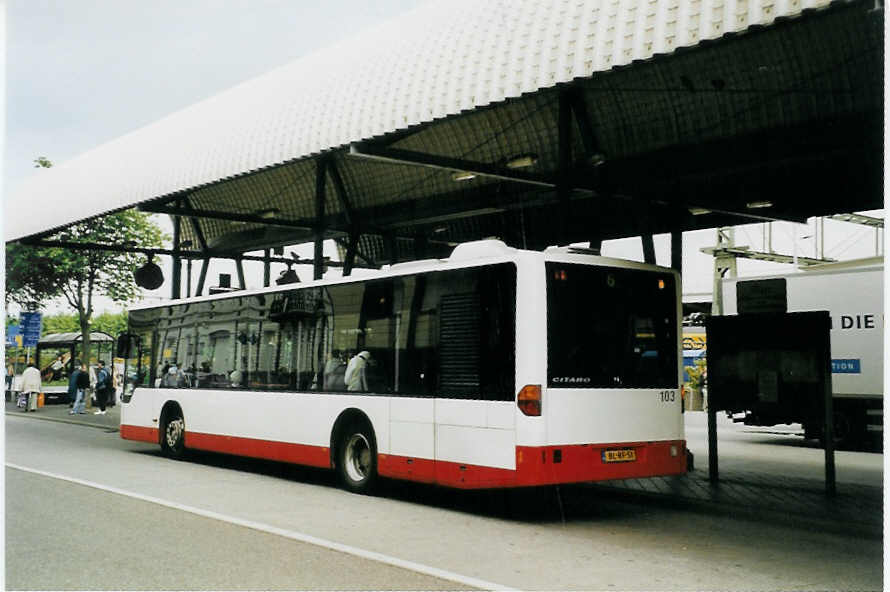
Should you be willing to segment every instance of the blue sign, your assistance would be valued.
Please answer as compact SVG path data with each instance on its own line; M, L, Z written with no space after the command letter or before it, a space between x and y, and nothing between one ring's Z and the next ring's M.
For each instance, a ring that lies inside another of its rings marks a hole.
M6 327L6 347L18 347L18 341L16 338L20 333L20 329L19 325L10 325Z
M20 329L22 336L22 347L32 347L36 346L40 338L42 323L42 317L41 313L35 312L23 312L20 316Z
M832 373L846 373L861 374L861 363L860 359L834 359L831 361L832 367Z

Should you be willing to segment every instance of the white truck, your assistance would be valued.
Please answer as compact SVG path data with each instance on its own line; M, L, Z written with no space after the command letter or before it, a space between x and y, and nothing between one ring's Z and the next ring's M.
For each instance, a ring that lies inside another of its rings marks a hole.
M884 322L883 257L821 265L794 273L769 276L727 279L723 281L724 315L737 314L737 286L740 282L784 278L787 291L787 312L828 310L831 317L831 352L833 401L836 439L855 446L881 444L883 425L883 389L884 359L883 342ZM770 424L802 422L806 438L819 438L822 428L816 422L800 417L772 418ZM763 424L750 410L746 414L745 423Z

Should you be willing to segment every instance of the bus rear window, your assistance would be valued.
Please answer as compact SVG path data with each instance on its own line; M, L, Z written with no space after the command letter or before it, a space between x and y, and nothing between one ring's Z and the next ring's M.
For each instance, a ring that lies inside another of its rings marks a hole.
M548 386L556 388L676 388L678 379L676 291L674 275L667 273L550 262L546 264L548 321Z

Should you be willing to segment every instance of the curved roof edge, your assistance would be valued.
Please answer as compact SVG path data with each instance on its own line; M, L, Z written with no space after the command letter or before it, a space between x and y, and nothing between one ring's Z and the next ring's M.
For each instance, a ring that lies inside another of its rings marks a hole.
M336 45L313 53L202 101L27 179L6 201L7 241L42 233L98 215L306 157L354 142L373 138L629 64L800 14L803 10L828 6L832 0L456 0L430 3Z

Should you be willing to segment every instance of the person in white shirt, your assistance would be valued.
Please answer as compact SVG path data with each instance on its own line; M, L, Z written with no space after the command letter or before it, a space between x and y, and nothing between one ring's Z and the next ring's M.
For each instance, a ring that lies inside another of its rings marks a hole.
M24 371L22 375L21 390L22 395L25 399L24 411L36 411L37 407L37 401L38 395L42 390L41 376L39 371L34 363L30 363Z
M345 373L344 380L348 391L357 392L364 392L368 391L368 387L366 369L371 355L367 350L363 350L351 359L348 364Z

